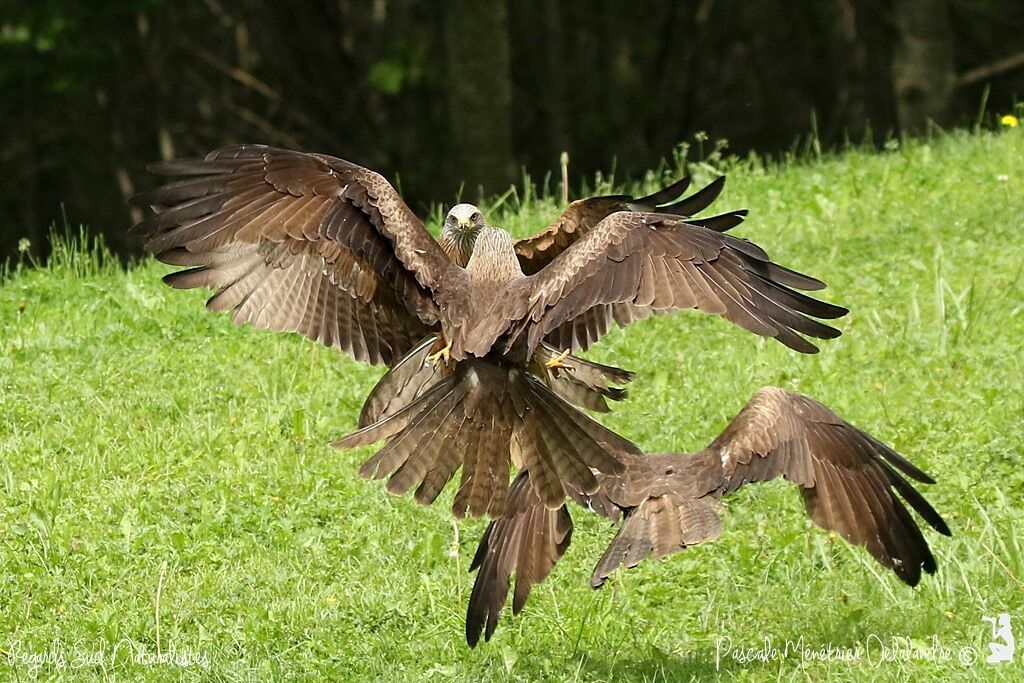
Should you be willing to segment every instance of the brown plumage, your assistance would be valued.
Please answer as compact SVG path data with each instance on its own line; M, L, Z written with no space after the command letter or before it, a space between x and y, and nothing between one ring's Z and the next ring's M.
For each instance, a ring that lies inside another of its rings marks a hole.
M633 373L611 366L607 366L570 355L554 366L548 364L559 357L558 350L546 344L542 344L532 358L527 371L564 400L576 406L599 412L610 412L605 399L620 400L625 397L625 391L618 387L632 381ZM430 335L385 374L373 388L364 403L359 419L358 427L366 427L406 407L450 373L448 365L428 362L427 357L437 348L438 338Z
M438 309L429 289L422 283L451 265L429 234L413 229L421 224L390 185L378 174L340 159L251 145L220 149L204 158L161 162L150 167L155 173L185 178L134 197L134 202L153 206L157 213L133 229L146 237L145 249L165 263L192 267L166 276L165 281L176 288L206 287L218 290L208 303L210 310L232 310L234 321L281 331L296 331L330 346L337 346L364 363L391 365L438 325ZM411 233L400 252L392 247L390 233L398 229ZM429 241L435 249L416 253L416 244Z
M621 527L594 570L590 585L598 588L619 566L634 567L647 556L663 557L718 537L723 527L717 513L718 499L748 483L767 481L781 476L798 485L808 514L816 524L862 547L909 586L918 585L922 571L934 574L937 565L922 532L904 505L909 505L932 529L949 536L947 523L902 475L927 484L935 481L885 444L856 428L816 401L775 387L760 390L717 439L697 454L619 455L626 468L621 475L602 476L599 495L578 497L576 501L613 520L623 519ZM489 524L470 568L478 570L467 612L466 636L472 647L482 634L490 639L509 590L511 574L515 574L514 614L520 612L533 585L545 579L570 544L572 523L566 506L553 510L542 505L525 484L530 473L522 472L511 487L505 515Z
M627 195L603 195L573 201L558 218L543 230L532 236L516 240L515 249L523 270L527 274L536 273L567 248L603 220L614 213L622 211L666 214L688 219L688 223L705 227L717 231L725 231L741 223L748 212L744 208L705 218L693 218L712 204L724 188L725 177L721 176L700 190L683 199L678 199L689 187L691 179L686 177L645 197L637 198Z
M457 517L487 515L495 517L504 513L510 463L533 472L533 489L544 506L557 509L567 495L584 496L599 492L598 473L620 472L623 466L612 453L621 450L635 453L635 447L567 403L527 371L500 358L472 359L457 363L447 375L402 408L382 415L376 422L345 437L334 446L346 448L386 439L385 446L366 462L359 471L365 477L388 478L387 491L400 496L416 486L416 500L429 505L462 465L462 475L452 510Z
M136 228L147 237L146 248L165 262L192 267L166 277L174 287L214 287L208 308L233 311L235 321L283 331L296 331L347 351L358 360L394 366L431 334L451 361L406 406L338 442L348 447L387 437L385 448L362 471L392 478L388 489L397 492L420 486L420 500L431 500L460 465L464 467L457 514L502 514L510 464L531 467L531 484L544 504L557 509L566 493L594 494L598 488L592 469L609 476L622 470L609 445L631 446L587 418L560 397L590 406L617 395L600 391L600 382L623 375L587 367L588 378L541 380L533 375L548 343L565 352L587 348L617 323L687 308L718 314L749 330L805 352L817 351L802 335L830 339L840 332L811 319L839 317L846 310L799 294L794 289L819 289L823 283L773 264L758 246L720 233L743 218L740 211L706 224L679 216L705 207L720 189L721 181L660 213L634 212L627 198L571 205L556 228L518 246L502 229L481 228L464 269L440 246L382 175L330 156L246 145L218 150L204 158L155 164L156 173L185 177L137 198L158 212ZM412 448L435 434L448 434L461 449ZM657 205L680 188L674 187L641 200ZM523 271L524 258L531 271L539 261L551 261L531 275ZM570 360L563 375L583 365Z

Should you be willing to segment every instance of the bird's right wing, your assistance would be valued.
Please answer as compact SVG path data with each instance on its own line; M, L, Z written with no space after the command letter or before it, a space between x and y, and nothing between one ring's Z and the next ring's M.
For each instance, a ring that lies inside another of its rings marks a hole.
M719 195L724 187L725 177L721 176L700 190L682 199L678 199L690 185L691 177L685 177L647 196L636 198L629 195L602 195L573 201L558 218L543 230L529 237L516 240L515 249L524 273L532 274L537 272L606 217L618 211L635 211L664 213L689 218L690 222L723 232L739 224L747 214L747 210L737 210L705 218L692 218L709 206Z
M191 267L166 276L169 285L181 288L208 287L217 291L207 304L211 310L232 310L236 322L282 331L297 331L327 345L338 346L360 361L391 365L437 325L439 313L434 294L455 268L434 239L382 175L338 158L253 145L222 148L200 159L183 159L151 165L154 173L181 178L133 199L157 212L134 228L146 237L145 249L166 263Z

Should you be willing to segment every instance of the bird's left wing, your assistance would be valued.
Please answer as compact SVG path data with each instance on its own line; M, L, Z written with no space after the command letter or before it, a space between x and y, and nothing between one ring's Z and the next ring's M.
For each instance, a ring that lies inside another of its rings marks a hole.
M841 332L812 318L832 319L846 314L846 309L808 297L795 290L816 290L825 287L821 281L773 263L763 249L752 243L671 215L620 211L607 217L539 272L518 281L504 313L510 321L509 346L526 333L531 352L544 339L557 346L574 350L587 348L607 332L613 322L623 325L648 316L692 308L714 314L761 336L772 337L791 348L809 354L818 349L801 335L824 339L837 337Z

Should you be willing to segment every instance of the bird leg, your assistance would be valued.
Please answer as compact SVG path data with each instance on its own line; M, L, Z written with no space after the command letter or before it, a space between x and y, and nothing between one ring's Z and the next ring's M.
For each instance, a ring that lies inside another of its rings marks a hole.
M436 366L443 359L446 364L450 359L450 354L452 346L451 341L447 341L445 345L436 352L431 354L426 357L426 361L430 364ZM437 348L443 338L439 338L435 343L433 348Z
M570 355L570 349L566 349L555 357L545 361L544 365L548 368L564 367L564 360Z

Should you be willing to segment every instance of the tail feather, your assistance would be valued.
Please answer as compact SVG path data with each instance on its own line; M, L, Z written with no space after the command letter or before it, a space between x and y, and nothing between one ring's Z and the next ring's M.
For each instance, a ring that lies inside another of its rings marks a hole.
M483 406L478 403L474 407L483 416L469 448L464 455L461 480L453 505L453 514L458 518L469 516L484 516L497 517L503 514L509 477L509 443L511 439L511 426L504 413L505 405L501 400Z
M425 360L436 340L436 336L430 336L420 342L385 374L372 389L363 406L358 423L359 427L364 427L374 423L408 405L446 375L442 365L431 365Z
M624 385L632 380L634 373L615 367L592 362L574 355L570 355L560 361L557 367L550 367L546 364L559 356L557 349L546 343L542 343L535 353L530 369L533 374L541 379L552 391L571 404L597 412L609 412L605 398L616 401L626 399L627 391L615 385Z
M590 456L583 459L586 464L606 474L621 474L624 470L624 465L612 454L621 451L636 453L640 452L634 444L616 433L608 429L585 414L574 409L533 379L532 383L535 388L534 395L538 401L546 405L553 417L562 417L554 422L564 432L567 428L575 437L574 441L589 452Z
M332 447L344 449L369 444L387 438L404 430L426 405L431 405L442 398L452 387L452 382L448 380L437 384L411 404L396 412L386 416L374 423L349 434L332 443Z
M336 447L351 447L386 439L385 445L359 468L364 478L388 479L387 490L399 496L415 488L417 502L432 503L461 466L462 472L452 511L457 516L501 516L505 506L511 463L534 471L531 481L543 503L552 510L562 505L568 492L576 497L594 493L600 487L594 472L614 474L624 470L612 449L635 451L636 447L578 411L523 369L486 359L473 359L457 363L451 374L393 413L389 406L380 411L381 419L338 441Z
M598 588L619 566L634 567L651 554L659 558L681 551L692 545L717 539L720 535L723 527L715 508L716 501L712 498L699 498L695 499L668 494L649 498L629 512L617 534L594 569L591 578L591 587Z
M383 438L388 438L384 447L364 463L360 469L360 475L367 478L381 479L389 475L402 464L417 446L415 435L422 436L417 427L432 415L433 411L441 402L450 401L454 393L451 383L443 382L406 408L376 424L359 430L332 445L342 448L368 444Z
M557 508L565 498L566 493L562 483L563 476L557 465L558 458L552 451L553 439L545 438L545 433L548 429L549 417L543 414L528 413L525 417L523 428L516 432L517 441L516 448L523 456L522 470L530 472L535 493L544 505L550 508Z
M538 451L546 457L557 481L574 482L573 493L587 495L594 493L599 487L599 483L591 470L581 460L571 457L572 447L587 449L592 443L588 437L570 421L564 422L556 419L557 415L550 413L539 414L534 422L532 436L539 445ZM555 509L561 504L559 500L544 495L539 485L540 473L528 465L524 465L533 473L535 486L542 501L551 509ZM604 455L603 449L600 455Z
M463 429L466 423L462 421L449 440L449 447L441 450L433 466L428 469L414 495L417 502L424 505L428 505L432 503L452 478L461 463L461 457L466 449L464 445L468 438L468 430Z
M424 424L417 425L417 433L425 436L422 442L414 435L410 435L414 450L396 470L386 485L388 491L396 495L402 495L415 485L423 482L429 468L436 466L442 450L448 443L451 433L459 431L464 421L456 416L456 401L440 401L430 412L430 421Z
M555 510L548 509L537 497L530 481L532 474L525 470L519 473L509 489L505 514L490 523L472 560L470 571L478 570L467 609L466 624L466 639L471 647L475 646L482 635L489 641L496 627L510 588L511 578L515 574L515 589L513 597L513 613L518 614L524 606L532 587L545 580L569 546L572 533L572 520L565 505Z

